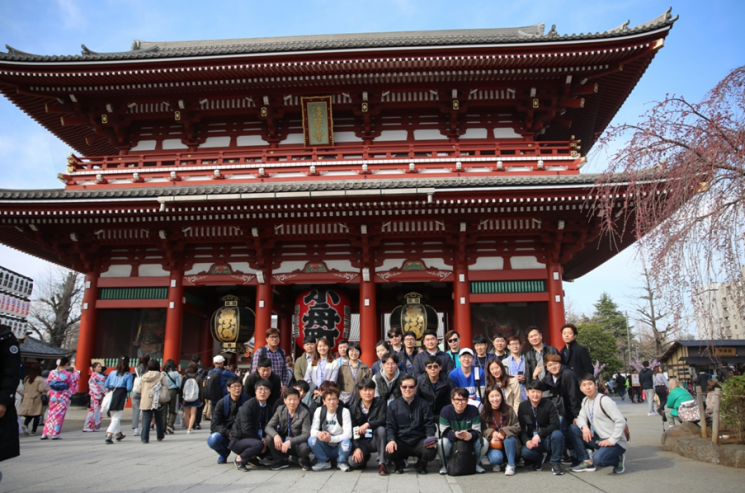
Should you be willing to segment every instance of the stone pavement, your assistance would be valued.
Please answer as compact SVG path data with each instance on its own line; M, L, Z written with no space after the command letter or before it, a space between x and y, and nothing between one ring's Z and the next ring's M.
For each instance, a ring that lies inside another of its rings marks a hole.
M250 491L278 493L289 491L308 493L322 490L329 493L353 492L371 493L424 491L431 493L491 491L495 488L540 492L547 487L565 491L581 492L600 491L637 493L658 490L682 492L741 491L745 477L742 470L693 461L662 450L660 439L662 430L660 418L646 416L647 406L617 400L629 421L632 436L626 462L626 474L614 475L609 467L593 473L574 474L567 472L563 477L553 477L547 465L544 472L530 472L521 468L513 478L494 473L454 478L438 475L439 464L430 464L428 476L420 476L409 470L403 475L379 476L372 460L367 470L344 473L338 471L304 472L295 466L277 473L263 468L240 473L231 464L217 465L215 453L206 446L207 429L189 435L180 430L159 443L152 437L151 444L145 445L132 435L127 413L124 421L127 437L120 443L104 444L105 433L81 433L85 411L73 408L68 414L60 441L40 441L38 437L21 437L21 457L0 463L4 477L0 483L0 492L114 492L119 493L150 492L227 492Z

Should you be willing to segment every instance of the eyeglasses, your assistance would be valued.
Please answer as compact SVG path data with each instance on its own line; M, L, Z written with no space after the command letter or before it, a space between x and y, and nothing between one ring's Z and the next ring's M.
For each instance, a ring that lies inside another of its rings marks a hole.
M449 339L446 341L451 343L459 341L459 338L450 338L452 339Z
M467 402L467 399L459 398L452 398L451 400L454 402Z
M416 386L414 385L402 385L399 387L403 390L411 390L416 388Z
M431 369L435 369L439 370L440 368L440 366L432 364L428 365L427 365L424 367L428 370Z

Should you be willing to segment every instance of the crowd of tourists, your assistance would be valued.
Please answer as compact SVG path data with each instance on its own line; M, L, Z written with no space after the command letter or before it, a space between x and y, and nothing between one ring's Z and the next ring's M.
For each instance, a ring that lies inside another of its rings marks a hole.
M103 415L110 417L104 440L109 445L126 438L121 419L129 394L132 402L132 434L148 445L152 429L158 442L174 432L179 406L183 411L182 426L188 435L201 428L202 419L211 421L207 445L216 452L219 465L231 462L242 473L261 466L280 471L293 465L308 471L365 469L373 459L380 475L399 474L412 467L420 474L428 473L430 462L438 462L440 474L462 475L487 472L485 467L512 477L518 470L543 470L545 462L555 475L564 475L566 465L574 472L589 472L609 465L615 474L625 472L626 421L613 400L598 391L587 349L576 342L577 329L569 323L562 328L563 347L559 349L544 344L538 327L527 328L527 350L520 339L497 335L490 341L479 335L466 348L455 330L445 333L445 351L440 349L436 331L424 331L421 349L414 333L392 329L376 347L376 362L369 367L361 359L362 350L356 342L341 341L333 355L331 340L307 335L303 341L304 353L293 362L279 346L280 334L276 328L266 331L267 344L254 352L250 371L240 376L221 354L214 356L210 370L203 366L197 354L182 375L172 359L161 364L144 353L131 373L129 359L123 356L107 377L101 364L94 365L89 380L90 408L82 431L99 432ZM41 440L58 439L71 396L77 391L80 373L63 357L44 380L36 366L26 376L29 401L23 412L33 435L44 412L41 396L48 397L48 410Z

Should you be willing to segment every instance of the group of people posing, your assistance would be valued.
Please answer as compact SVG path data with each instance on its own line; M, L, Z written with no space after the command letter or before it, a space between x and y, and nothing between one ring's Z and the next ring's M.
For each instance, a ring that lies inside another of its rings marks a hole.
M218 454L218 464L227 463L232 452L236 469L245 472L256 466L282 470L295 463L304 470L320 471L335 467L342 471L365 468L375 453L379 475L402 474L412 458L416 458L416 472L426 475L429 463L439 456L441 474L483 473L482 460L486 456L493 471L514 475L518 466L540 471L546 461L555 475L565 474L561 464L570 464L573 472L588 472L611 465L615 474L625 472L626 422L613 400L598 393L587 349L576 343L577 328L568 323L561 329L565 345L559 350L543 343L540 329L528 327L529 349L521 351L521 341L498 335L491 342L481 335L472 340L474 350L460 345L460 335L452 330L445 335L448 351L440 351L436 331L425 331L419 351L414 333L389 332L390 344L382 341L376 346L377 360L370 368L360 360L361 347L352 341L339 344L339 355L334 358L330 341L307 335L303 342L305 352L297 359L292 370L287 366L284 352L279 346L279 330L267 330L267 345L255 351L252 371L243 381L224 367L224 357L217 355L204 387L219 388L219 394L209 393L212 414L208 446Z

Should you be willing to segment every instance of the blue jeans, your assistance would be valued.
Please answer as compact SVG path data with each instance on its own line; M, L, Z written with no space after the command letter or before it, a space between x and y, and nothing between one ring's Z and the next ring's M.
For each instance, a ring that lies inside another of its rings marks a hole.
M228 449L229 439L223 435L219 433L211 433L207 441L208 446L215 451L221 456L226 458L230 455L230 450Z
M503 450L493 449L488 449L487 456L491 465L499 465L503 464L505 456L506 455L508 465L515 466L516 455L517 451L515 437L510 437L503 440Z
M325 442L320 441L315 437L309 437L308 444L310 447L318 462L325 462L331 459L336 459L338 463L347 463L350 454L352 450L352 444L351 440L344 440L336 446L333 446Z
M562 454L564 447L564 437L560 430L556 430L548 437L540 442L540 443L536 448L530 449L525 445L522 448L522 455L525 460L534 463L542 463L544 453L551 455L551 462L560 463Z
M602 447L597 444L602 440L595 432L593 435L593 440L589 442L584 442L581 429L573 424L571 431L575 438L576 443L583 445L575 447L575 456L580 460L590 460L586 450L588 448L594 450L593 459L593 464L597 467L613 466L617 465L620 456L625 453L625 449L618 444L610 447Z
M564 437L565 444L565 448L569 451L574 450L576 444L575 444L572 433L570 429L571 426L575 426L571 421L567 419L563 416L560 416L560 430Z

